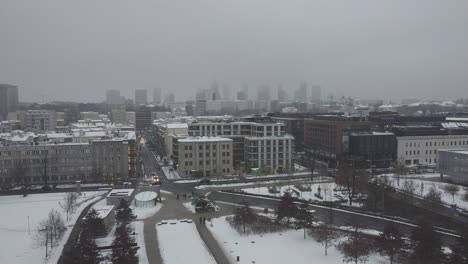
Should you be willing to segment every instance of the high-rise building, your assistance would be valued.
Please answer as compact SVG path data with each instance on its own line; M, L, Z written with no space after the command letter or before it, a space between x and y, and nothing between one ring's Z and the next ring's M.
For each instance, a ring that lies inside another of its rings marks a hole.
M166 105L170 104L174 104L175 102L175 96L172 92L171 94L166 95L165 99L165 103Z
M231 94L231 90L229 86L225 84L224 86L223 84L223 100L227 101L231 101L232 99Z
M260 101L270 101L270 87L266 85L259 87L257 91L257 100Z
M112 107L111 112L111 121L116 124L127 124L127 115L125 105L116 105Z
M313 85L315 86L312 86L311 97L311 101L314 102L321 102L322 98L321 97L321 87L317 85Z
M0 84L0 120L6 120L9 112L13 112L17 110L18 100L18 90L17 86L15 86L7 84Z
M279 102L283 102L287 101L287 96L286 92L281 84L280 86L279 84L278 88L278 92L277 90L278 94L277 93L278 100Z
M307 92L308 84L305 82L301 82L299 89L295 91L294 96L294 100L297 102L308 102L307 98L308 98Z
M151 109L146 107L140 107L135 113L135 129L138 131L144 130L150 128L152 124L152 122Z
M161 104L161 89L159 88L154 88L153 93L153 103L156 104Z
M136 90L135 91L135 101L134 101L136 106L142 105L146 105L148 103L147 96L147 90L145 89L138 89Z

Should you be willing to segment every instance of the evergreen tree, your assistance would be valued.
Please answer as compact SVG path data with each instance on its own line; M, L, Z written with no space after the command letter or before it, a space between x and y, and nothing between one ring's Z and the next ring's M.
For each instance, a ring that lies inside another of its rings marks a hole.
M93 237L88 234L90 233L82 232L80 238L77 242L72 248L70 252L65 256L64 263L67 264L81 264L85 263L88 264L99 264L102 259L98 251L98 248L95 241Z
M297 210L296 206L294 204L291 194L286 192L281 198L277 206L277 220L279 221L286 217L287 221L288 226L289 225L290 219L296 216Z
M119 204L116 210L116 220L120 223L128 223L132 220L136 219L136 217L133 213L133 211L130 207L129 202L124 199L121 199Z
M421 221L418 226L413 232L411 238L411 246L413 250L413 253L411 257L412 263L419 264L438 264L443 262L444 256L442 249L442 243L440 238L435 231L433 225L430 223L425 221Z
M132 231L130 227L126 224L122 224L115 230L115 238L112 244L112 255L111 259L113 264L134 264L138 263L138 259L137 252L138 248L134 238L132 235Z
M297 210L296 216L295 227L296 230L303 229L304 231L304 240L306 237L306 230L312 228L314 219L313 215L308 209L308 204L304 201Z
M390 264L394 263L398 260L405 248L405 243L401 233L396 226L396 225L390 222L384 226L384 231L377 239L377 250L380 255L388 257Z
M101 218L96 210L92 208L87 214L82 224L82 229L84 234L85 233L91 237L93 237L95 240L97 236L98 236L106 233L107 229L102 218Z

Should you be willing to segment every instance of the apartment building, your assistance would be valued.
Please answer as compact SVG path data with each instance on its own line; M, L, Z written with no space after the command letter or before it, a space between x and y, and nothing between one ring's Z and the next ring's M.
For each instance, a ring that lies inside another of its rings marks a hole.
M290 150L294 145L294 140L290 140L291 136L286 135L285 130L285 124L273 122L269 117L253 117L251 118L246 118L241 121L234 121L226 120L217 122L215 121L206 121L189 123L188 132L189 136L205 136L229 138L233 141L233 165L236 170L244 170L249 172L253 169L258 169L262 164L263 159L266 163L267 152L267 148L262 148L262 143L258 144L256 150L251 150L255 144L250 147L249 151L246 151L246 145L253 141L257 142L270 142L270 140L280 141L287 145ZM291 164L291 156L288 154L287 159L285 155L280 158L285 160L269 159L267 163L271 163L271 171L275 171L284 170L284 164ZM259 167L250 166L253 164L258 164L252 161L250 157L246 157L246 154L250 155L252 151L264 158L258 162Z
M24 130L36 132L55 131L56 125L56 112L52 110L29 110L27 111L23 111L19 112L20 120L24 129Z
M25 183L34 184L70 182L78 180L93 182L112 182L121 181L127 179L129 170L128 157L128 143L120 140L108 140L106 141L98 141L87 143L43 144L4 146L0 147L0 185Z
M247 171L257 170L264 174L269 174L275 172L275 171L281 173L291 171L293 167L293 163L292 158L294 146L294 137L287 135L282 136L271 136L259 137L255 136L251 137L245 137L245 148L244 146L245 154L245 167Z
M204 177L228 175L233 173L233 157L232 153L233 149L232 140L227 138L215 137L190 137L178 140L178 172L190 176L202 176Z

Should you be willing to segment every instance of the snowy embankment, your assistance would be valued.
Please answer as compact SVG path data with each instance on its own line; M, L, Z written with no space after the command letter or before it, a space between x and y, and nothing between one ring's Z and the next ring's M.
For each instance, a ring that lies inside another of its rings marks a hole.
M213 226L207 225L209 229L224 251L233 261L239 256L240 261L234 263L260 263L279 264L288 263L293 260L294 264L307 264L311 263L332 264L336 264L343 263L341 254L334 248L328 249L328 256L324 256L324 248L317 242L309 236L305 239L303 237L303 230L290 230L283 232L263 234L264 235L242 235L230 226L225 217L213 219ZM382 259L376 255L372 255L367 263L372 264L382 263Z
M201 238L194 224L192 223L181 222L177 220L169 220L167 224L159 225L156 226L157 232L157 236L161 255L165 264L178 263L192 263L215 264L216 262Z
M66 217L60 207L59 202L63 202L65 193L31 194L26 197L16 195L14 196L0 196L0 212L2 212L2 218L0 222L0 263L36 264L37 263L56 263L76 221L83 209L88 205L96 200L100 199L99 195L105 192L83 192L78 199L79 206L76 211L67 222ZM33 238L39 223L47 218L50 209L54 209L60 212L66 222L67 229L58 246L54 248L52 254L46 262L45 259L45 248L37 246Z

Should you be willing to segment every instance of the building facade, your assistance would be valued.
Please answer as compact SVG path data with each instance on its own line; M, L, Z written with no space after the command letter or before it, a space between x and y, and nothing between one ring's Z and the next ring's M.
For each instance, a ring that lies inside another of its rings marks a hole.
M438 171L442 176L447 175L451 177L454 182L464 184L468 184L468 148L460 149L453 149L439 150L437 153L437 165Z
M56 127L56 112L52 110L28 110L20 113L20 118L22 122L22 126L25 130L29 131L40 132L51 131L55 131Z
M245 137L244 155L245 159L245 168L247 172L258 171L263 174L270 174L276 172L281 173L293 171L292 170L294 166L292 159L294 144L294 138L288 134L283 136L268 136L260 137L256 136L250 137L251 136Z
M10 112L14 112L17 110L18 100L19 102L18 95L18 90L17 86L10 85L6 84L0 84L0 121L5 120L7 120L8 113Z
M439 150L459 148L468 148L468 135L431 135L427 136L403 136L397 137L397 154L398 158L404 160L406 165L412 165L425 164L435 166L437 163L437 154Z
M231 139L218 137L190 137L178 140L178 169L179 173L182 173L187 176L197 176L210 177L228 175L234 172L233 168L232 141Z
M314 119L305 120L304 125L304 146L307 151L315 154L324 159L332 161L339 159L344 154L346 154L346 150L345 145L349 135L356 132L363 133L370 133L371 124L367 122L355 121L347 119L340 119L334 116L330 120Z
M25 145L8 146L0 147L0 185L17 184L39 184L50 183L73 182L77 180L92 182L113 182L127 180L129 170L127 149L128 143L122 141L113 140L109 141L99 141L86 144L75 144L71 143L65 144Z
M134 101L136 106L145 105L147 105L148 102L147 97L147 90L143 89L138 89L136 90L135 91L135 101Z

